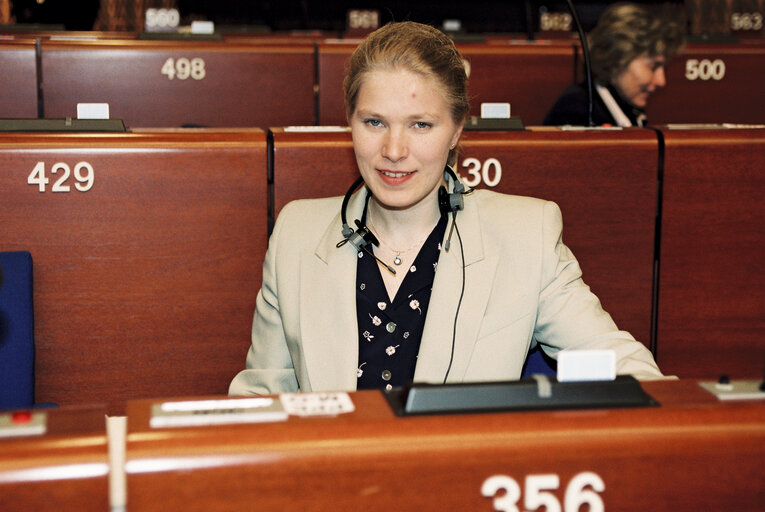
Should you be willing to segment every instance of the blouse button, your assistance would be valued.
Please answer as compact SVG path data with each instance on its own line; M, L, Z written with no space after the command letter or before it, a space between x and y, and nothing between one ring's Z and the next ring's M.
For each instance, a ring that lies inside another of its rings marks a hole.
M394 332L396 328L396 324L394 322L390 322L386 324L386 328L387 332L392 333Z
M388 381L391 379L392 375L392 373L388 370L383 370L381 376L384 381Z

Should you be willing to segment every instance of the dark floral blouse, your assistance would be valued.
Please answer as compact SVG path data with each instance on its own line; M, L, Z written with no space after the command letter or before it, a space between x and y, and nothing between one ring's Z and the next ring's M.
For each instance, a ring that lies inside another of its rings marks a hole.
M409 383L413 378L421 339L446 224L446 220L443 216L422 246L414 262L409 268L393 301L389 299L381 274L388 271L380 267L376 261L363 251L358 252L356 304L359 333L359 365L357 371L357 389L389 389ZM397 267L396 272L406 271L404 267Z

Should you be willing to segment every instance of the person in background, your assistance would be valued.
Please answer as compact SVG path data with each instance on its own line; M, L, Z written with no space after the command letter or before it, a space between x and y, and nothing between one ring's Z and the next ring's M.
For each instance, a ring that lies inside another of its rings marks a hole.
M646 120L644 112L651 94L666 84L665 67L667 60L679 52L683 44L683 36L678 24L657 15L648 7L625 3L609 6L602 14L588 38L590 50L593 85L592 121L594 126L645 126ZM569 86L555 102L543 121L544 125L564 125L585 126L589 125L587 83L583 82Z
M391 389L413 381L431 383L512 380L519 378L529 350L538 344L553 357L562 349L610 349L616 353L617 371L645 379L662 377L649 351L628 333L620 331L584 282L576 259L561 240L562 214L555 203L483 190L467 191L450 166L456 162L458 144L469 108L466 75L461 56L448 36L432 27L412 22L387 24L366 38L352 54L344 84L347 114L360 176L344 197L300 200L289 203L278 215L263 266L263 283L257 298L246 368L237 374L228 388L231 396L302 391L350 391L358 389Z

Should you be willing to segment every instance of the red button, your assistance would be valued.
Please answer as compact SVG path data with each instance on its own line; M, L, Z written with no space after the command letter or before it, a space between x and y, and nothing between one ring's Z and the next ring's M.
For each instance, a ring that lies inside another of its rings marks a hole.
M19 424L26 423L30 422L32 418L32 413L29 411L17 411L12 413L11 419L13 423Z

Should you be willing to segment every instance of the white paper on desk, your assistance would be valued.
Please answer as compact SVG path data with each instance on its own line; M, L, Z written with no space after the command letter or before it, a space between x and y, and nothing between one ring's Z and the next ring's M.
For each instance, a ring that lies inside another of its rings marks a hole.
M224 424L284 421L289 417L287 413L279 400L266 397L237 399L239 398L215 400L201 400L166 402L152 405L150 424L151 428L217 425Z

